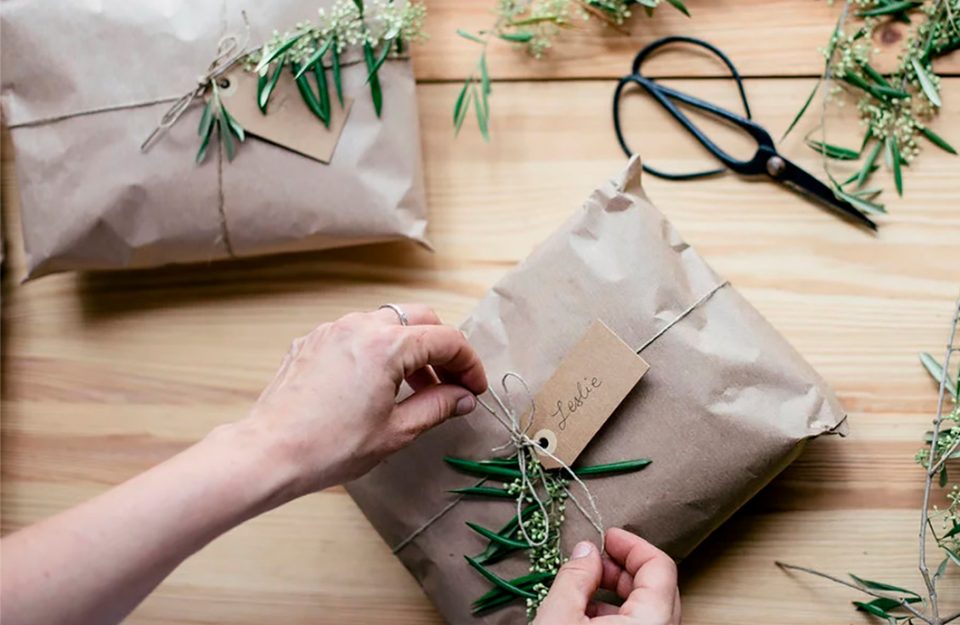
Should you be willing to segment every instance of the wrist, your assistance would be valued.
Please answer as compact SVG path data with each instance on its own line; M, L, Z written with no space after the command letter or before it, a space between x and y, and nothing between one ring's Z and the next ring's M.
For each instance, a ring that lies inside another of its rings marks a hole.
M291 456L282 440L253 419L247 418L239 421L219 426L210 432L201 443L211 458L229 471L233 485L243 494L242 506L248 518L268 511L300 496L298 473Z

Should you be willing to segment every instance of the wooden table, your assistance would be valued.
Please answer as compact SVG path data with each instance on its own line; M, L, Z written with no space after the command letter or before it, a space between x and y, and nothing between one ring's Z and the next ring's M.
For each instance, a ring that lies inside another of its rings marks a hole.
M17 196L9 140L3 143L3 194L8 257L3 282L2 530L7 533L102 491L185 447L216 424L242 416L274 370L291 339L320 322L388 301L429 301L448 322L459 322L491 285L564 220L588 192L625 164L610 127L609 104L615 77L627 71L633 51L656 36L681 32L703 36L726 50L744 72L755 116L779 137L823 68L819 49L831 31L839 8L807 0L689 0L692 20L663 7L654 19L636 18L629 37L593 26L571 32L546 61L535 62L503 45L492 47L489 63L494 77L492 143L484 144L470 121L458 140L452 135L450 110L462 77L473 67L477 47L452 32L489 26L491 1L430 0L428 25L432 39L415 52L434 255L401 243L318 254L108 275L57 275L21 286L22 258L18 248ZM684 184L646 178L648 193L693 245L742 291L833 385L850 414L850 437L821 439L684 564L682 586L686 623L866 623L848 604L857 594L810 577L792 577L774 567L774 558L919 588L915 540L922 475L912 460L935 409L935 388L917 362L918 350L941 352L960 278L960 160L929 146L905 177L905 199L885 192L890 211L877 237L870 237L781 188L728 176ZM342 489L335 488L270 513L220 538L177 570L128 620L132 623L437 623L440 619ZM659 110L635 96L625 104L631 135L646 159L679 168L708 162ZM711 61L669 54L650 67L683 88L734 105L733 88ZM960 146L960 55L942 62L944 110L934 128ZM819 159L800 142L809 121L780 146L786 154L816 171ZM899 25L877 39L889 62L904 29ZM960 604L960 573L955 567L942 588L949 603ZM834 137L855 126L849 106L833 124Z

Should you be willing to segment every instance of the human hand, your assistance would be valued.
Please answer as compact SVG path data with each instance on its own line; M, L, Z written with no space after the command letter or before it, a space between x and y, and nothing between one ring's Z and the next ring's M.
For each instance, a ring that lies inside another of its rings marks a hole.
M681 621L681 609L676 566L670 557L646 541L622 529L614 528L605 533L605 554L601 557L593 543L583 542L575 547L570 560L561 567L546 598L538 610L534 625L571 625L588 623L614 625L679 625ZM592 600L598 588L614 591L624 602L620 607Z
M280 457L292 474L290 498L360 477L391 453L412 442L419 434L451 417L469 414L476 406L475 395L486 391L487 383L480 359L459 330L442 324L436 314L424 305L403 305L409 326L400 325L396 312L386 308L373 312L349 314L331 323L325 323L293 343L274 378L260 396L245 423L260 437L281 450ZM416 393L397 404L397 392L405 379Z

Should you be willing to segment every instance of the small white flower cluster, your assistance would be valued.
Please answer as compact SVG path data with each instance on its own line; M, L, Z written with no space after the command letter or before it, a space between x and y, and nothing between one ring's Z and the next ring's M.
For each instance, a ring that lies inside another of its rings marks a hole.
M424 40L423 26L426 10L423 4L416 2L397 2L393 0L375 0L365 3L362 13L354 0L337 0L329 9L319 8L317 23L306 20L297 23L292 30L282 33L276 30L265 45L248 57L247 65L250 69L265 55L296 38L286 55L291 63L299 63L308 59L329 41L339 55L349 48L364 46L369 43L374 49L384 43L391 45L399 41L401 45Z

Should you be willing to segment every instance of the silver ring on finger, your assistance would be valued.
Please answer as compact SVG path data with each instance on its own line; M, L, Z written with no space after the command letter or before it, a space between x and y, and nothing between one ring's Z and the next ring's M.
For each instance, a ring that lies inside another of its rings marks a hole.
M409 322L408 318L404 311L398 306L389 302L378 307L378 310L383 309L389 309L393 311L397 316L399 321L402 326L408 326Z

